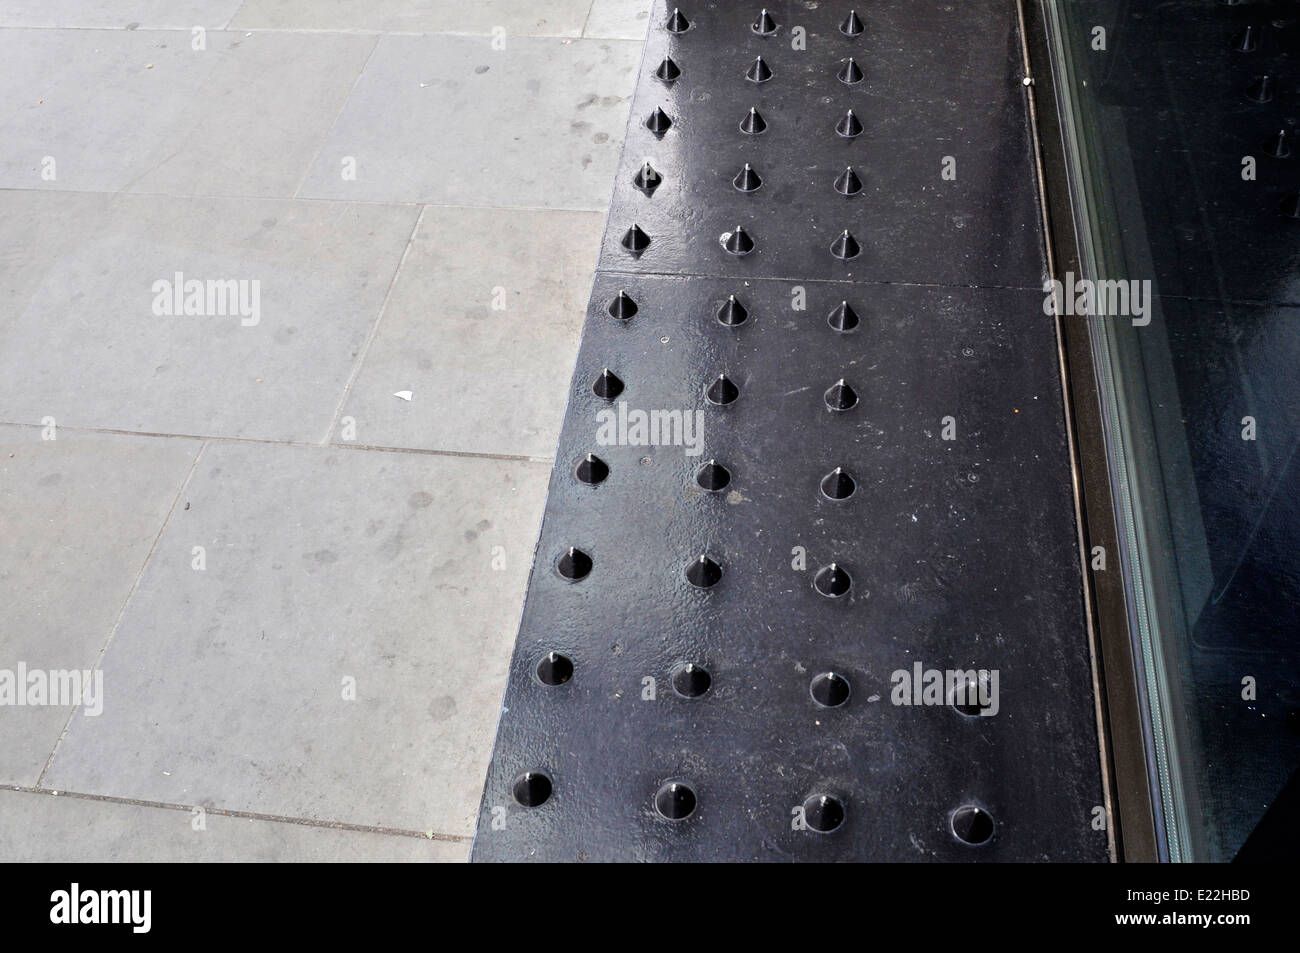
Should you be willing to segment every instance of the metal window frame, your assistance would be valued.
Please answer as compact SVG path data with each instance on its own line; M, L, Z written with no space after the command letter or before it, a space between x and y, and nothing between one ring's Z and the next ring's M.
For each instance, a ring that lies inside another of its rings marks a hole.
M1130 862L1180 860L1178 838L1169 836L1168 819L1176 808L1162 792L1159 773L1170 765L1164 726L1152 724L1147 698L1154 688L1144 676L1143 658L1151 655L1143 570L1136 562L1138 526L1122 461L1113 451L1120 438L1118 416L1102 382L1110 379L1109 352L1099 320L1056 316L1073 463L1098 708L1100 754L1106 783L1115 860ZM1026 49L1031 103L1051 275L1058 278L1068 271L1084 277L1098 276L1096 235L1087 201L1076 186L1088 174L1075 129L1069 88L1061 75L1053 38L1060 35L1059 6L1052 0L1019 0ZM1089 556L1098 545L1109 555L1107 572L1091 572Z

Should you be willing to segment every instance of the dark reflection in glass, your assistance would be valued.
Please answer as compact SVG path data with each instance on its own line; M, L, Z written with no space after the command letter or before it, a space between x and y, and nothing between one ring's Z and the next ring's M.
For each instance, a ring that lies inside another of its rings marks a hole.
M1151 281L1151 315L1089 318L1101 373L1122 536L1128 544L1135 647L1149 698L1153 780L1174 859L1231 860L1254 831L1299 824L1293 796L1280 796L1300 764L1300 280L1300 8L1295 3L1098 0L1048 4L1065 115L1081 247L1088 277Z

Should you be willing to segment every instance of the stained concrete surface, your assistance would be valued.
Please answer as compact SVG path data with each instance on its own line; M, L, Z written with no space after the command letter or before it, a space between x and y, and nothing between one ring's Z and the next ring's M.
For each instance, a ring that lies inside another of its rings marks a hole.
M492 738L645 27L648 0L334 3L0 0L0 79L11 105L0 125L0 670L93 671L103 682L96 704L0 704L0 857L28 860L460 860L465 857Z

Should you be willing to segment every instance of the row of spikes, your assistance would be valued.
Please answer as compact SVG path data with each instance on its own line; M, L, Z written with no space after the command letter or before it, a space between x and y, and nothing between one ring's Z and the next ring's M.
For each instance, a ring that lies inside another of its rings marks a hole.
M779 26L767 9L763 8L758 17L751 25L751 31L760 36L772 36L778 31ZM674 8L664 27L670 32L678 34L684 33L692 27L691 23L679 8ZM864 25L855 10L851 10L839 27L841 33L850 37L856 37L864 32Z

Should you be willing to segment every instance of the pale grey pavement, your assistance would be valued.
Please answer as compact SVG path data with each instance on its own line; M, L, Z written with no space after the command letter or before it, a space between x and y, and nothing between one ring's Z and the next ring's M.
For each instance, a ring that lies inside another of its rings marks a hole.
M467 857L651 0L0 0L0 442L0 673L90 671L103 680L100 699L0 705L0 860L462 860Z

